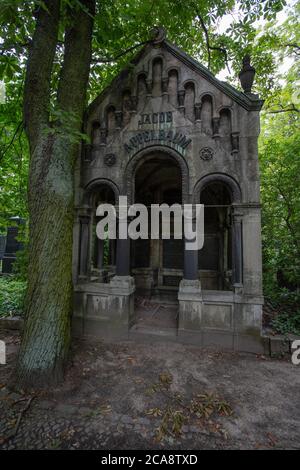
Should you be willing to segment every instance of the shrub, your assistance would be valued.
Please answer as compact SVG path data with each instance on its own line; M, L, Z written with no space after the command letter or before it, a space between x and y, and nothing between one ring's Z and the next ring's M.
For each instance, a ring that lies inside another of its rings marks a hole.
M0 276L0 317L4 317L18 315L23 315L23 310L24 301L26 286L26 282L17 279L13 276Z
M277 333L283 334L283 335L291 333L293 334L300 335L300 309L292 314L285 312L279 314L272 320L271 324L274 329Z

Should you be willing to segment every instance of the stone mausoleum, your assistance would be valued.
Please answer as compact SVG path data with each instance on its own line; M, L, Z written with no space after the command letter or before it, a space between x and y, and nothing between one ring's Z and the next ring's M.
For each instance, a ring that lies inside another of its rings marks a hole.
M167 40L163 30L157 28L155 38L144 46L127 69L122 71L107 88L88 107L85 119L85 131L91 138L91 144L83 144L76 169L76 217L74 229L74 303L73 326L74 334L121 338L135 335L146 338L159 335L204 346L213 345L222 348L253 352L262 351L261 327L263 298L262 293L261 227L260 190L257 143L259 132L259 113L263 103L251 90L254 74L249 58L245 57L240 75L244 93L217 79L203 66ZM184 241L176 239L100 240L96 237L96 207L103 202L117 204L120 195L128 197L128 204L201 203L205 205L205 237L203 249L196 251L186 251Z

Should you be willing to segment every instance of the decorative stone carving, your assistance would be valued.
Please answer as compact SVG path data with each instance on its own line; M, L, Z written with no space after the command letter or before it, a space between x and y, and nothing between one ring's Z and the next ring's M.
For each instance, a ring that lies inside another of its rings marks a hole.
M131 96L131 112L136 113L137 109L138 100L137 96L133 95L135 96Z
M91 161L92 157L92 145L90 144L85 144L83 148L83 157L84 161Z
M152 94L152 88L153 82L150 78L149 80L146 80L146 84L147 96L151 96Z
M213 158L214 152L212 148L208 147L203 147L200 151L200 158L205 161L211 160Z
M122 119L123 115L122 111L115 111L116 128L120 129L122 126Z
M195 119L197 121L201 121L201 111L202 103L197 103L194 105Z
M219 117L215 117L213 118L212 119L213 135L214 138L219 136L220 119Z
M239 132L232 132L231 135L232 153L238 153L239 149Z
M255 69L250 63L250 55L247 54L243 59L243 66L239 74L239 78L241 83L241 85L245 93L251 93L251 91L254 79L255 73Z
M114 165L115 165L116 161L116 155L114 154L108 154L104 156L104 161L105 165L110 167Z
M179 90L178 93L178 101L179 107L184 107L185 95L185 90Z
M162 80L162 92L163 94L167 94L168 92L168 84L169 80L168 77L163 77Z
M100 139L101 145L106 145L107 129L105 128L101 128L100 131Z
M152 41L154 45L159 45L164 41L166 37L166 33L164 28L159 26L155 26L151 31Z

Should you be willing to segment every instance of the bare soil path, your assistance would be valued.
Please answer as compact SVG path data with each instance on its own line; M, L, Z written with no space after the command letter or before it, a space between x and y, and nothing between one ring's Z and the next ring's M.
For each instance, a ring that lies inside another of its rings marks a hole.
M1 332L0 337L7 342L8 358L6 366L0 365L0 448L5 449L279 449L300 449L300 366L291 365L289 358L279 360L250 355L208 350L160 340L145 344L132 342L106 343L94 340L74 341L72 352L72 360L64 382L60 387L38 394L22 414L31 396L14 392L7 387L17 351L19 339L17 334ZM21 412L17 433L13 436Z

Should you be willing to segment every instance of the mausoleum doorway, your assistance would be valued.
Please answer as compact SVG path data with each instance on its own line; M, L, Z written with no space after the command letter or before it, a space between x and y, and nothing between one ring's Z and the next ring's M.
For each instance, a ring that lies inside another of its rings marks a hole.
M178 290L180 281L183 276L183 239L174 239L174 213L170 211L170 239L163 239L160 232L159 239L151 239L151 204L166 204L170 207L174 204L182 205L182 182L181 169L177 161L171 156L164 152L156 151L142 157L136 165L134 173L134 202L143 204L148 210L148 239L131 240L131 272L135 279L136 290L135 297L136 318L138 323L148 327L161 329L177 327L178 307Z
M174 159L166 154L158 152L147 156L138 164L134 175L135 181L135 195L134 202L143 204L148 208L149 220L149 239L145 240L139 239L132 242L132 271L136 281L137 290L148 293L150 295L157 295L169 292L169 293L176 292L183 273L183 247L182 240L174 239L174 216L172 212L170 214L170 231L171 237L169 240L160 238L152 240L150 238L151 223L150 218L151 204L182 204L181 173L180 167Z
M231 222L232 218L231 209L231 199L229 191L226 185L219 181L211 183L205 187L201 193L199 202L204 204L204 247L199 251L198 264L200 271L200 278L203 290L230 290L232 282L232 237Z

